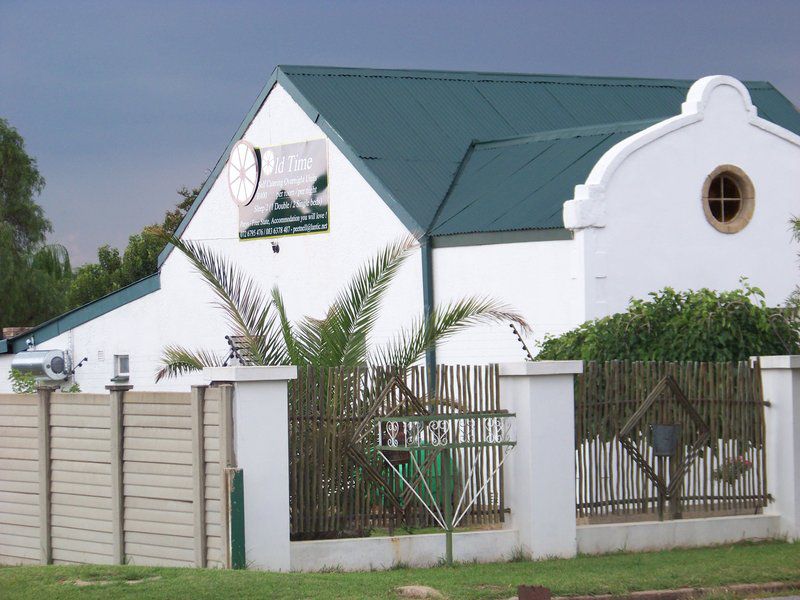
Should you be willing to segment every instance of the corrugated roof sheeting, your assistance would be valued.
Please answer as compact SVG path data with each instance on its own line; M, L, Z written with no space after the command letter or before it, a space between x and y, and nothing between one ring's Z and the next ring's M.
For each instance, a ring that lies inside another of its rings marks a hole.
M664 119L678 114L692 81L528 75L303 67L279 67L321 115L383 183L422 229L429 229L469 145L476 140L494 140L552 130L649 119ZM579 148L589 140L555 143L547 152L506 182L502 197L476 211L463 210L456 216L449 213L455 206L443 206L433 233L501 230L505 228L562 227L558 204L571 195L562 193L565 185L571 188L585 178L584 165L601 154L593 149L582 159ZM748 84L762 116L800 133L800 118L793 106L768 83L758 82ZM497 150L505 168L511 168L516 160L526 159L517 153L536 151L538 144L532 142L510 150ZM499 174L474 172L463 177L474 177L475 192L482 195L497 185ZM517 205L526 206L525 218L512 220L504 210ZM447 202L465 201L461 191ZM499 211L488 217L486 210Z
M437 235L550 228L563 228L562 203L571 198L576 181L584 180L602 154L620 141L657 121L643 121L598 128L581 128L502 142L476 144L468 156L433 225L432 234Z

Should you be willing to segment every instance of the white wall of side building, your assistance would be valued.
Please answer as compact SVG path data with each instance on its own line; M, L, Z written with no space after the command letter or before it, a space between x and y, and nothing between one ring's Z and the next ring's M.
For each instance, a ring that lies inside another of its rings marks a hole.
M763 289L770 305L782 304L798 282L797 244L793 242L789 220L800 212L800 137L757 116L745 86L731 77L715 76L698 80L690 90L681 115L659 123L617 144L602 158L565 208L565 222L576 229L576 242L581 246L586 264L586 318L592 318L623 311L631 297L645 297L650 292L668 286L678 289L734 289L742 276ZM707 176L720 165L736 165L746 173L755 187L755 209L750 223L737 233L721 233L709 224L703 212L702 189Z
M435 300L444 303L466 296L491 296L507 303L526 319L532 330L525 340L534 356L537 351L536 343L542 340L545 334L560 334L583 322L583 276L574 240L554 240L441 248L436 248L433 253L433 270L435 278ZM511 362L525 359L524 350L508 326L491 325L472 328L458 334L437 349L437 361L444 363L462 363Z

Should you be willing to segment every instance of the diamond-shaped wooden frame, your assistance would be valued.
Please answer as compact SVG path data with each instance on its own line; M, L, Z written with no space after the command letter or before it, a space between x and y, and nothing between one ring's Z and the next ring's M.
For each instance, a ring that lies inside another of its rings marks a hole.
M369 433L375 419L389 394L397 390L406 403L399 403L381 416L392 416L397 414L401 411L411 410L411 413L403 416L428 415L429 411L425 405L398 376L392 376L387 382L381 392L375 399L361 421L357 426L351 438L346 445L345 451L354 463L363 469L363 473L382 487L388 499L401 511L405 511L413 497L410 487L406 487L403 493L399 496L393 491L380 472L368 459L360 444ZM431 466L442 451L428 451L416 478L411 482L414 487L419 483L425 470Z
M681 483L685 472L695 460L710 438L710 429L708 425L694 407L676 381L671 375L665 375L648 395L644 401L626 423L620 431L619 436L620 441L637 464L656 486L663 496L670 497ZM685 458L677 469L672 473L669 485L658 475L653 467L639 451L633 442L630 434L637 426L648 410L661 396L667 390L671 392L672 399L687 412L693 423L697 426L699 435L687 452Z

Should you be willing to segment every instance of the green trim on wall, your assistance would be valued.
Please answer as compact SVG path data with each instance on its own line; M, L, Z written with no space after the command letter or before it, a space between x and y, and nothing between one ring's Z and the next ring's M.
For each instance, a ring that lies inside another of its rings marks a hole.
M44 323L25 333L9 339L0 340L0 353L15 353L25 351L27 347L26 340L33 336L36 344L44 342L122 306L160 289L160 273L155 273L103 297L61 315Z
M559 228L543 229L508 231L480 233L473 233L455 234L431 237L434 248L442 248L499 244L546 241L563 240L573 240L573 234L571 230Z
M245 569L247 566L246 558L245 535L244 489L243 469L231 469L229 505L230 507L230 543L231 565L233 569Z

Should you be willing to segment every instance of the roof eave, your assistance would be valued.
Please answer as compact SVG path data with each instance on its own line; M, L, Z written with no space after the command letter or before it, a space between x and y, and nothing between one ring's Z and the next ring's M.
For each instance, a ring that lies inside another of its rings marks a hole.
M10 338L0 340L0 354L14 353L23 351L27 349L26 340L32 336L37 343L44 342L109 312L145 296L160 289L160 273L156 272L114 292L65 313L47 321L20 335Z

